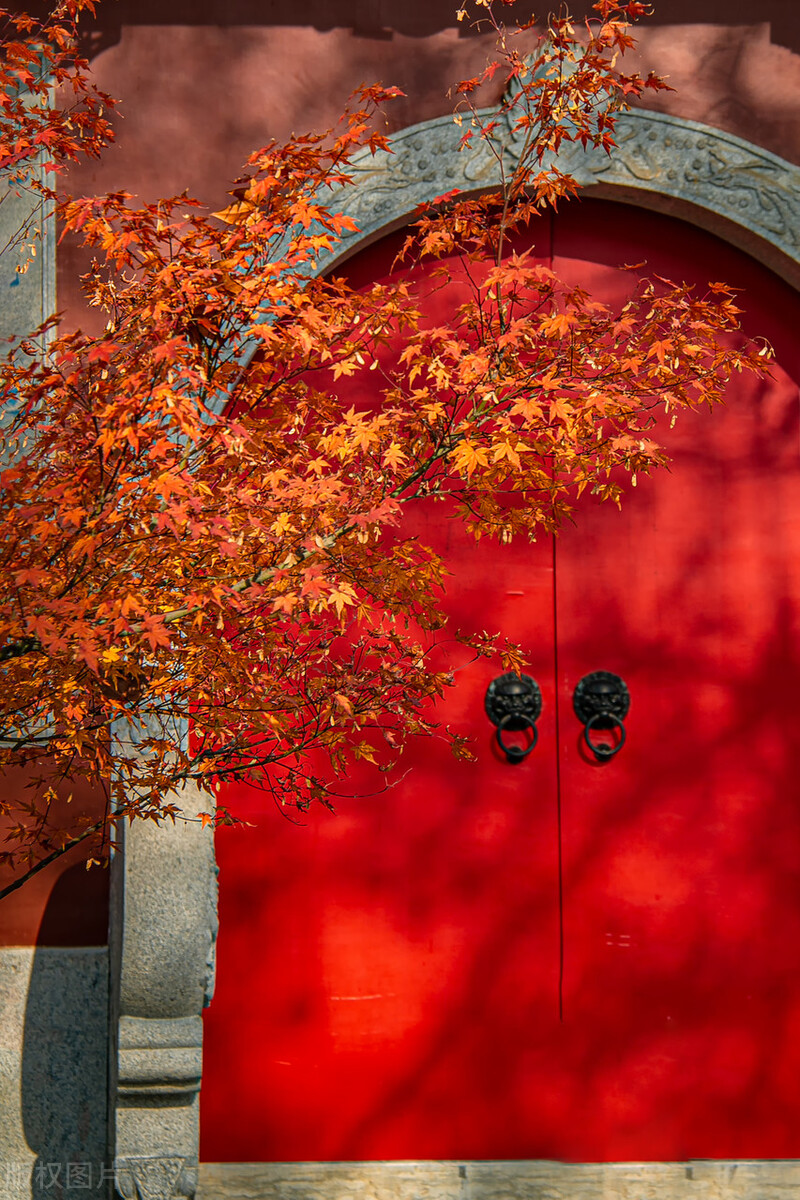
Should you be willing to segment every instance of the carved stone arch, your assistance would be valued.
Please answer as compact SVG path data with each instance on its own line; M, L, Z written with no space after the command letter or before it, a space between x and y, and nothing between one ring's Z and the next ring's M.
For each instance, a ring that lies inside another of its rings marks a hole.
M709 231L754 256L793 286L800 287L800 167L732 134L677 117L635 109L617 118L616 148L610 156L598 149L584 151L580 145L566 144L554 161L586 189L586 194L616 200L674 215ZM393 137L390 151L361 155L354 163L355 184L337 197L332 207L355 219L360 232L346 234L335 250L318 263L322 273L389 231L408 223L418 205L454 189L467 193L487 190L499 184L496 158L482 141L460 152L461 131L449 115L410 127ZM512 164L517 153L512 136L505 150Z

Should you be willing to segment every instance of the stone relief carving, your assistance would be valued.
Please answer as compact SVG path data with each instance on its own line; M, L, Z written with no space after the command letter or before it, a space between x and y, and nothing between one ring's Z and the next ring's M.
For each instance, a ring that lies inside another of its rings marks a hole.
M637 110L619 119L617 147L611 157L587 156L583 170L577 161L575 172L581 183L601 179L622 185L627 183L693 204L724 216L779 247L797 260L800 249L800 168L726 133L666 116Z
M186 1172L186 1161L180 1157L148 1157L140 1156L118 1160L116 1177L118 1190L126 1200L169 1200L173 1197L188 1197L194 1195L197 1184L197 1167Z
M570 144L552 161L586 187L654 208L675 207L683 216L751 249L760 242L766 262L791 282L800 282L800 168L732 135L692 122L641 109L620 116L617 125L617 148L611 155ZM499 184L498 162L483 142L459 152L460 130L448 116L420 124L398 134L392 141L392 152L361 156L354 165L355 184L335 197L332 207L353 217L361 232L348 234L334 253L318 266L326 270L375 234L407 222L419 205L455 188L469 193ZM503 149L511 165L517 156L512 135Z

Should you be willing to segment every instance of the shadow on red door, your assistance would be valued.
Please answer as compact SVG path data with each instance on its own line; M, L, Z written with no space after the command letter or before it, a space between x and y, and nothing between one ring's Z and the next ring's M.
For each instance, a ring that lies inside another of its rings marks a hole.
M460 669L442 718L474 736L477 762L456 762L433 738L413 748L402 781L382 796L342 802L338 815L312 811L303 826L290 823L255 792L228 798L256 827L219 832L221 921L218 991L206 1021L202 1156L207 1161L439 1158L561 1158L576 1161L800 1156L800 813L794 743L800 708L800 480L796 332L800 325L799 298L753 261L683 223L606 203L573 204L540 234L558 273L611 300L628 284L615 265L647 258L650 270L703 283L720 277L742 288L747 329L774 341L780 364L765 384L738 380L724 409L687 415L663 435L674 466L637 486L618 510L582 502L575 527L531 545L476 545L448 520L423 527L452 568L448 608L460 625L503 630L523 644L544 699L537 748L515 766L498 753L482 698L499 667L483 660ZM577 681L599 668L621 675L632 695L626 744L608 763L593 759L571 704ZM386 271L387 254L378 246L347 268L365 281Z

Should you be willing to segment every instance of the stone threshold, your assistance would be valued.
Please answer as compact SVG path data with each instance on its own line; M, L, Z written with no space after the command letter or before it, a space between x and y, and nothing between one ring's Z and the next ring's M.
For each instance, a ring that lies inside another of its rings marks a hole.
M571 1164L547 1161L470 1161L344 1162L340 1163L205 1163L200 1166L198 1200L791 1200L800 1194L800 1160L695 1160L673 1163L603 1163Z

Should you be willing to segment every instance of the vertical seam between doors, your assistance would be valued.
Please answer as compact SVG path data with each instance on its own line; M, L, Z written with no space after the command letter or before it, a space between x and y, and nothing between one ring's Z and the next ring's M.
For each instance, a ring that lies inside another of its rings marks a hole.
M561 753L560 724L560 690L558 638L557 591L556 564L556 535L552 534L552 580L554 677L555 731L556 817L557 855L558 923L558 1009L559 1021L563 1022L564 1016L563 998L564 988L564 908L562 822Z
M565 959L562 812L560 713L559 642L558 629L557 586L557 538L555 533L551 534L552 555L553 658L554 692L556 803L557 874L558 908L558 1016L561 1023L564 1019L564 967ZM549 251L549 269L553 271L554 255L554 217L552 211L548 215Z

